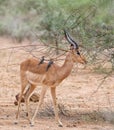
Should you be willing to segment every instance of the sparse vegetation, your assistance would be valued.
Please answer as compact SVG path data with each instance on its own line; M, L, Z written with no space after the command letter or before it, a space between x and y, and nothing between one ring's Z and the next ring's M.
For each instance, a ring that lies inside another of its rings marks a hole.
M113 102L114 95L113 91L114 85L114 75L114 20L114 0L21 0L0 0L0 42L1 46L0 51L1 66L0 73L0 84L1 88L0 95L0 110L1 114L0 123L0 128L13 129L29 129L29 125L25 121L26 116L26 112L23 108L26 104L22 104L22 111L21 116L20 125L13 125L12 120L15 120L15 113L17 109L17 106L14 106L15 95L20 92L20 77L19 75L20 71L19 66L22 61L29 57L34 56L41 58L45 50L46 59L50 55L50 59L53 55L59 59L57 62L58 64L62 64L64 57L60 51L60 55L56 56L55 48L51 49L40 45L41 42L47 43L46 45L59 47L65 49L66 46L64 38L63 29L67 30L80 46L84 54L88 61L87 68L79 65L75 66L72 74L66 81L61 84L57 92L58 109L64 123L63 129L68 130L72 127L74 129L80 127L87 129L106 129L113 130L114 118L114 100ZM52 102L51 97L47 94L44 103L41 109L38 114L38 122L34 128L49 129L60 129L54 123L53 118L54 114ZM30 110L32 116L36 108L36 103L32 103ZM31 45L38 45L36 46L28 46L32 41L36 41ZM32 100L36 101L37 98L33 95ZM40 88L35 89L39 94ZM90 70L94 70L95 73L90 73ZM50 121L48 122L47 118L49 118ZM22 42L22 44L16 45ZM39 43L36 42L38 39ZM6 36L5 38L2 36Z
M46 43L50 43L54 44L58 47L60 44L63 38L63 29L67 29L74 37L76 41L80 43L83 47L85 47L88 52L89 56L88 61L89 59L92 63L96 61L96 54L100 53L106 49L108 50L114 47L114 16L113 11L114 1L112 0L78 0L79 1L73 0L69 0L71 1L65 0L22 0L24 1L17 0L13 1L13 0L6 1L8 0L0 0L0 19L1 17L0 26L0 35L7 35L20 41L21 41L25 38L34 39L38 38L41 39L46 40ZM114 67L113 58L114 51L111 51L109 55L107 55L107 57L111 55L112 55L110 60ZM38 37L35 35L38 34Z

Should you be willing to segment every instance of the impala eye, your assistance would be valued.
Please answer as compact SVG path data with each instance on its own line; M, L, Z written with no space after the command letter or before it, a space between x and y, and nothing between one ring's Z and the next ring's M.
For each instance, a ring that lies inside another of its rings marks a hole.
M77 54L80 55L80 53L81 52L77 51Z

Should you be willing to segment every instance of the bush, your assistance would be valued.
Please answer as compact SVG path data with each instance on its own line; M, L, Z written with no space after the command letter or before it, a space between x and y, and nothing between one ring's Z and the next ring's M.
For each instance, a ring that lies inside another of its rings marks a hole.
M25 0L22 1L18 0L13 1L13 0L6 1L8 0L0 0L0 18L2 19L0 22L0 34L3 35L9 35L14 38L18 39L20 41L24 39L25 38L29 38L34 37L34 32L38 34L40 39L46 40L46 43L52 43L58 46L56 47L61 46L61 42L63 38L63 29L65 29L69 31L69 32L80 45L84 47L87 51L89 55L89 59L92 61L96 59L96 53L100 53L102 51L106 49L109 49L114 47L114 36L113 38L114 31L113 12L113 8L114 4L113 0L98 0L94 1L88 0L83 0L79 1L73 0Z

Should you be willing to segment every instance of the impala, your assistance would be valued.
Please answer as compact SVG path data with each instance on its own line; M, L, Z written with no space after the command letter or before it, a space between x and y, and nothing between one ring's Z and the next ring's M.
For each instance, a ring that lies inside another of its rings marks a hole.
M28 59L22 62L20 66L21 85L21 90L20 97L18 103L18 110L16 115L16 119L18 119L20 106L21 100L23 96L26 104L27 113L29 121L30 121L31 125L34 125L34 120L38 111L41 106L42 103L47 89L50 88L53 101L55 117L55 119L59 125L60 126L62 126L62 123L59 118L57 109L56 96L56 87L67 77L68 77L73 67L73 64L76 62L80 62L78 63L84 64L86 63L86 59L85 58L79 51L79 47L77 43L72 39L68 33L69 32L64 31L65 36L66 40L70 43L70 48L66 53L66 57L64 62L62 66L59 66L53 62L45 62L44 56L42 61L34 58ZM32 119L30 119L29 108L29 100L35 88L40 85L42 88L39 101ZM24 92L27 87L30 88L24 94Z

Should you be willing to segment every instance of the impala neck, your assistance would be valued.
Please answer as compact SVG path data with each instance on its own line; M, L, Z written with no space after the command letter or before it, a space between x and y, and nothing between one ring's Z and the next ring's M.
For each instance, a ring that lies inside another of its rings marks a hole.
M63 79L67 77L70 73L73 67L73 63L74 63L72 59L71 52L68 52L67 56L66 57L65 61L61 68L59 73L61 74L61 78Z

